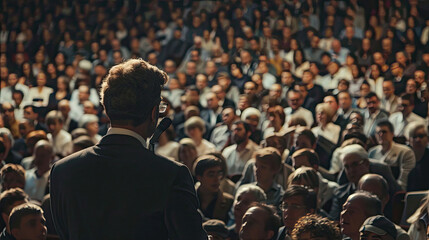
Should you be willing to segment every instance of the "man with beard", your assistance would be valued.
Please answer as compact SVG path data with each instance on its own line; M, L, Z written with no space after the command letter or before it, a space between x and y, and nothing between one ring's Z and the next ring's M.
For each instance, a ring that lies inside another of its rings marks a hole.
M226 160L228 170L228 174L232 175L241 174L247 161L251 158L258 145L249 139L251 132L250 126L245 122L240 120L233 123L231 130L232 132L232 139L235 144L232 145L224 149L222 153Z

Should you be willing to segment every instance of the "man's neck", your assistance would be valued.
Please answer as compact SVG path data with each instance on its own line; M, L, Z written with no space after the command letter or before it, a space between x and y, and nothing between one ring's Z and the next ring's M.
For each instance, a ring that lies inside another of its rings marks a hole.
M273 184L273 178L271 181L263 182L258 182L258 186L262 188L265 191L263 192L267 192L270 189Z
M237 151L241 152L242 151L244 150L249 141L249 139L247 139L241 143L237 145Z
M49 164L45 166L38 166L36 171L36 175L39 177L41 177L47 172L50 170Z
M393 144L393 142L387 142L382 144L381 143L382 149L382 153L384 154L388 152L391 148Z

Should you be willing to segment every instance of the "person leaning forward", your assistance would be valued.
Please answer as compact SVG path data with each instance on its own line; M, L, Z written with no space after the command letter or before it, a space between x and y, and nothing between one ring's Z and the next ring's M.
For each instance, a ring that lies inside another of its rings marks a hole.
M147 149L146 139L153 135L158 120L161 89L167 79L166 73L140 59L132 59L112 67L101 88L101 101L111 122L111 127L103 138L94 146L71 155L55 163L51 171L51 205L54 224L61 239L208 239L203 229L201 216L197 212L198 202L189 170L181 164L156 155Z

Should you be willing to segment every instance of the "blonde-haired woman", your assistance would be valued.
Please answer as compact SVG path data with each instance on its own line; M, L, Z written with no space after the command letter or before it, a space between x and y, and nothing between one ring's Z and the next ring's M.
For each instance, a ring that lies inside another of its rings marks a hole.
M328 103L321 103L316 106L316 120L318 124L318 126L314 127L311 129L314 135L318 138L322 137L329 141L333 144L336 145L338 142L340 135L341 128L337 125L332 122L332 119L335 114L334 109L332 109Z

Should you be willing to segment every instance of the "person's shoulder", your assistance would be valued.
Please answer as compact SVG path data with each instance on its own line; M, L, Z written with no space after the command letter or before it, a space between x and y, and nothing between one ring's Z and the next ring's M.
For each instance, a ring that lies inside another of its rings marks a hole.
M396 149L397 151L402 152L408 152L413 150L408 146L403 144L395 143L394 145L394 149L393 147L392 150Z
M225 148L222 152L222 154L226 157L228 157L229 154L235 150L237 146L235 145L237 144L232 144L234 145L231 145Z
M391 114L388 118L389 121L393 123L402 118L402 113L400 112L395 112Z
M226 202L232 202L234 201L234 197L230 194L225 192L222 192L222 195Z
M380 151L381 151L382 146L381 145L377 145L373 147L368 150L368 154L371 155L376 153Z

